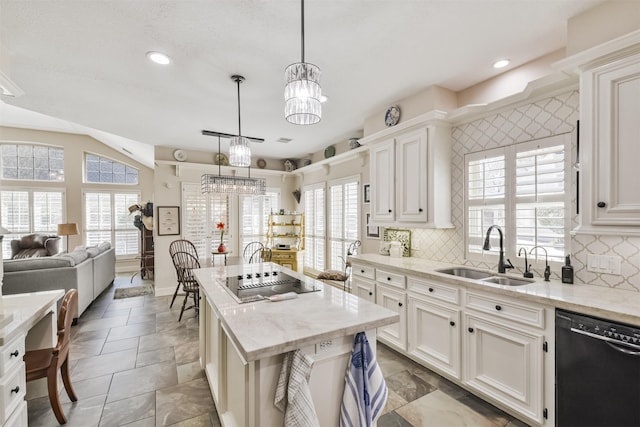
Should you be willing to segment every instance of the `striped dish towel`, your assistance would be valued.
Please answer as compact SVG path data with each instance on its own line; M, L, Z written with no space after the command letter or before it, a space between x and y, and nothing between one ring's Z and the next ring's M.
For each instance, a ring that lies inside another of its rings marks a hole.
M385 406L388 394L388 390L383 376L364 332L360 332L355 336L354 347L345 378L345 386L340 413L340 427L369 427L377 420Z
M313 359L307 355L303 354L299 349L288 353L285 355L278 382L274 402L275 406L282 412L284 412L284 427L319 427L319 422L312 399L308 383L312 366L313 366Z

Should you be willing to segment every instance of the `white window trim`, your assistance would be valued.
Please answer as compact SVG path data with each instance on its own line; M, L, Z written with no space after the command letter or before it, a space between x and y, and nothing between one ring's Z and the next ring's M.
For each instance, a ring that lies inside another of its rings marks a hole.
M30 211L29 220L29 233L35 232L34 229L33 212L32 214L33 206L33 192L49 192L62 193L62 209L63 211L61 217L63 221L67 221L66 202L66 188L62 187L34 187L14 186L8 187L3 186L0 191L17 191L28 192L29 196L29 207ZM13 232L13 230L9 230Z
M125 194L132 194L137 195L138 200L141 200L141 192L139 191L112 189L96 189L86 188L82 190L82 205L83 227L80 231L83 243L86 243L87 226L88 222L86 216L86 193L105 193L110 195L111 201L111 208L114 209L114 193ZM140 244L138 254L122 255L117 255L117 260L126 260L135 259L140 256L141 245ZM111 243L113 248L115 249L115 234L116 230L115 225L115 215L112 215L111 234ZM131 215L132 224L135 216Z
M331 187L339 185L349 184L355 182L357 186L357 192L358 216L357 239L361 239L360 232L361 227L360 220L362 211L361 196L361 186L362 182L360 174L350 176L328 181L326 190L325 191L325 230L327 231L325 234L325 261L326 268L331 268L331 241L336 239L331 238L327 225L330 224L330 219L332 210ZM343 243L350 242L347 238L340 239ZM337 255L344 257L345 253Z
M131 187L140 185L140 168L137 167L130 164L113 158L102 154L86 151L85 151L83 155L82 166L82 174L83 184L94 185L117 186ZM138 173L138 182L129 184L130 183L100 182L91 182L87 180L87 165L86 156L91 155L110 160L116 163L122 164L136 170Z
M62 180L49 180L27 179L8 179L2 178L3 173L2 170L2 163L0 160L0 181L25 182L31 182L52 183L58 185L65 182L66 178L65 171L67 165L63 166L62 175ZM25 145L45 147L52 148L61 149L63 152L63 165L65 161L65 151L64 146L59 146L59 145L43 143L26 141L0 141L0 145Z
M325 232L323 238L325 242L324 253L324 263L326 268L328 259L327 254L328 250L326 246L327 240L327 232L328 218L327 214L328 198L328 183L326 181L318 183L303 186L302 191L302 196L304 201L304 193L308 191L314 191L319 189L323 189L324 201L323 199L324 209L324 224L323 224ZM305 231L305 248L310 248L309 239L311 237L318 237L314 235L310 235ZM305 266L305 272L312 272L319 273L319 271L313 268ZM308 217L305 217L305 224L309 224ZM308 207L305 205L303 210L308 211Z
M515 161L517 152L534 150L540 148L563 144L565 149L564 164L565 179L564 186L564 201L565 205L564 226L565 233L564 240L566 254L571 254L571 238L570 234L571 212L571 179L572 173L571 160L572 156L571 149L571 133L565 133L491 149L464 154L464 219L463 223L464 231L464 242L465 260L497 264L498 260L498 254L483 251L482 255L468 252L468 209L469 205L468 184L468 161L504 154L505 158L505 219L506 225L503 229L505 259L510 258L515 266L519 268L524 266L516 262L517 258L515 208L516 203L515 196ZM527 254L530 263L544 261L544 251L538 251L538 259L535 253L531 255ZM550 260L549 264L556 273L564 262ZM493 232L491 237L496 237L498 232ZM492 249L499 249L493 245Z

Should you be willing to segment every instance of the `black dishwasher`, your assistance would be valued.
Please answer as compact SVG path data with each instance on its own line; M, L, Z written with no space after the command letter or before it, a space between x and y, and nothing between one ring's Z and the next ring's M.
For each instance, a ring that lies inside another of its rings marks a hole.
M640 427L640 328L561 310L556 310L556 426L561 427L575 426L580 427Z

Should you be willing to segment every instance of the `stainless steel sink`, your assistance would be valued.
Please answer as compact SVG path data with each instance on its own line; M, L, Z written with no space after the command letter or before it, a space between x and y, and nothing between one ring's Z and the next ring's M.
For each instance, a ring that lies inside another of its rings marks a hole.
M490 277L482 279L480 281L491 283L502 285L511 286L520 286L529 284L535 282L523 279L518 279L509 277L505 277L499 276L501 277Z
M436 270L438 272L455 276L460 277L468 278L470 279L479 280L492 277L494 275L491 273L467 268L459 267L455 267L446 269Z

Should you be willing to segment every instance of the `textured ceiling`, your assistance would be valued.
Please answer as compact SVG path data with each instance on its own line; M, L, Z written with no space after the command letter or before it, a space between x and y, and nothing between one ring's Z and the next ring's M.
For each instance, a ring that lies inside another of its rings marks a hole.
M2 69L26 94L17 98L2 97L3 102L94 129L104 140L115 134L111 145L138 143L214 151L214 139L199 134L203 128L232 134L237 132L236 88L229 76L241 73L247 80L241 87L243 134L266 139L265 143L251 145L255 156L301 158L326 146L361 134L365 118L383 110L390 104L435 84L458 91L498 74L490 65L498 58L510 57L512 68L565 46L567 19L601 2L597 0L448 0L417 1L385 0L306 0L306 60L321 66L323 92L331 98L324 106L321 124L305 127L288 124L283 117L283 77L285 66L300 60L300 2L284 0L180 1L88 1L0 0L0 40L3 50ZM4 104L0 124L9 125L31 120L30 126L38 128L37 120ZM151 50L166 52L174 62L163 68L149 62L144 54ZM275 141L281 137L293 139L286 145ZM152 150L141 148L141 155L152 156Z

